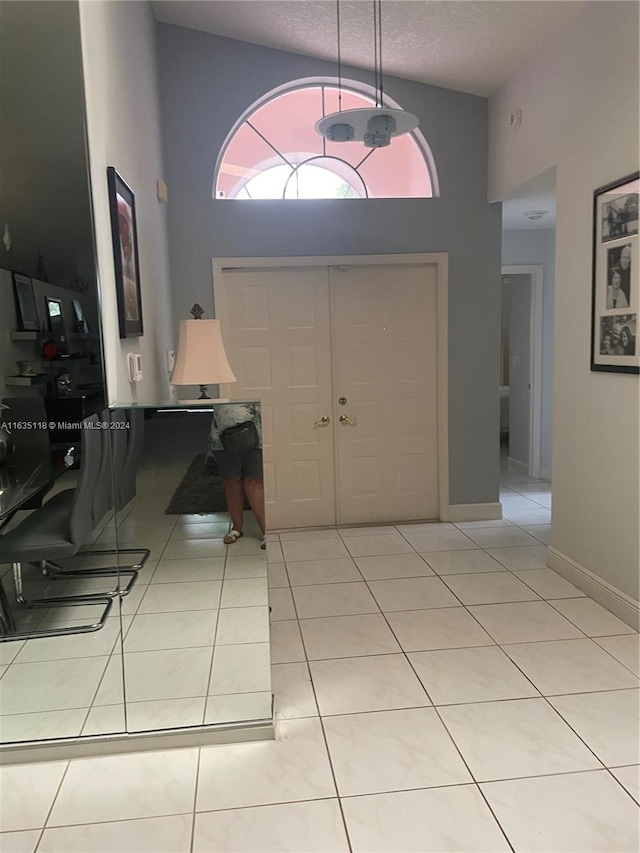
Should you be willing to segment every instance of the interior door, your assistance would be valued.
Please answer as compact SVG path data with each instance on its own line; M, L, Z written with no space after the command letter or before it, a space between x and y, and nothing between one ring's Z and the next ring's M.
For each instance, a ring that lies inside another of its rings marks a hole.
M234 399L256 398L262 401L266 521L269 528L335 525L334 452L331 418L331 365L328 272L327 267L225 270L220 287L216 286L216 310L221 315L225 348L238 382L227 387L226 393Z
M437 418L437 272L435 266L376 266L332 267L331 280L333 330L333 395L336 448L336 478L339 523L350 524L398 520L432 519L438 516Z

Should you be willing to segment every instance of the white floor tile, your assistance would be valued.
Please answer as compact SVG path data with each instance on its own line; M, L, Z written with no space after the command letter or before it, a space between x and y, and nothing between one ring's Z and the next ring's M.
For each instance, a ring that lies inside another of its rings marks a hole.
M197 749L181 749L161 752L151 752L73 760L62 783L47 825L54 826L172 815L192 812L194 801L198 753Z
M0 833L0 849L5 853L35 853L36 848L41 834L40 830L31 831L9 832L4 832Z
M302 541L326 539L336 540L340 540L340 533L335 528L329 529L315 529L303 531L293 531L283 532L279 534L279 538L282 543L289 542L298 542Z
M158 583L150 583L138 609L138 613L163 613L175 611L213 610L219 606L222 584L218 580L208 582Z
M293 595L298 616L301 619L320 617L342 616L372 613L377 613L379 609L367 586L363 581L358 583L337 583L292 588Z
M168 542L161 557L166 560L174 560L196 558L200 559L207 558L224 557L226 554L227 546L223 543L221 539L203 539L199 540L172 540Z
M228 556L226 562L224 576L225 581L248 578L266 578L268 574L267 571L267 561L263 552L259 554L253 554L242 556Z
M476 529L496 527L511 527L513 523L503 518L501 519L497 519L474 521L460 522L456 522L455 526L463 531Z
M235 693L271 691L269 643L239 644L238 645L218 646L214 650L210 684L208 691L210 695Z
M432 531L411 531L409 526L400 528L403 535L416 551L423 552L432 552L448 550L460 550L477 548L474 542L461 531L451 525L451 529L436 529Z
M278 722L276 740L202 748L196 808L198 812L218 809L232 809L251 806L335 797L336 793L319 719L307 718Z
M559 611L568 619L587 635L593 637L629 634L638 634L631 627L596 602L589 598L584 598L559 600L553 602L553 607Z
M289 587L290 584L286 568L284 563L273 563L268 565L267 575L268 579L268 585L270 589L275 588L284 588Z
M244 607L221 609L219 613L218 625L215 637L216 645L224 645L260 643L269 643L269 618L268 605L260 607Z
M52 738L62 738L79 736L89 709L85 707L58 711L48 711L37 713L23 713L0 716L0 730L2 743L14 743L20 741L38 740ZM4 696L0 690L0 702Z
M336 715L427 706L431 704L419 680L403 655L383 655L382 656L347 658L311 662L310 667L321 715Z
M488 549L514 547L536 546L538 540L516 527L502 528L490 528L467 530L466 532L475 544L474 547L479 547ZM491 551L492 555L499 559L498 556Z
M409 658L432 701L436 705L478 702L533 697L541 695L499 647L488 647L444 650L410 653Z
M488 552L491 556L508 569L513 571L546 568L546 562L548 554L548 548L545 546L534 544L529 546L503 547L491 547Z
M263 721L272 719L272 695L270 691L219 695L207 697L204 724L213 724L247 722L259 720Z
M281 588L269 589L268 594L269 605L271 606L270 619L272 623L285 620L295 620L297 616L293 600L291 589L287 588Z
M504 646L504 650L543 694L548 696L563 694L630 688L638 686L638 678L591 640L586 639L537 643L528 643Z
M37 661L54 661L62 659L79 658L110 655L114 648L116 642L120 643L120 622L115 606L103 628L94 632L29 640L22 646L21 650L15 659L15 663L25 663Z
M271 658L273 664L296 662L306 660L299 627L297 619L272 622L270 628Z
M476 787L469 785L363 796L343 799L342 803L353 853L408 853L408 851L442 853L498 853L510 849L497 823Z
M284 563L284 556L280 542L267 542L266 552L267 554L267 561L269 564Z
M353 616L321 618L301 620L300 625L308 659L313 660L383 654L399 652L400 648L382 615L371 614Z
M419 577L413 578L373 581L368 583L370 589L383 612L397 611L418 610L459 606L460 602L439 577Z
M218 615L218 610L203 610L201 611L189 611L141 614L136 615L126 635L124 646L125 653L173 648L182 648L213 645Z
M429 576L433 575L433 571L419 554L406 554L360 557L355 558L355 562L363 577L368 581L375 580Z
M354 557L361 557L409 553L413 553L412 549L405 538L396 532L384 534L373 535L350 536L345 538L345 543L350 554Z
M185 524L175 527L171 536L172 541L179 540L202 539L222 539L229 531L229 522L207 522L209 523L191 524Z
M349 554L340 536L323 538L287 540L282 541L282 549L286 563L310 560L341 558L348 558Z
M640 689L599 692L553 697L549 700L553 706L595 753L607 767L640 762Z
M438 710L476 780L483 781L593 769L601 766L599 762L570 728L543 699L518 699L510 701L442 706Z
M125 677L127 701L133 702L193 697L206 695L213 647L192 648L155 651L129 652L125 656ZM98 704L107 704L104 700Z
M110 853L189 853L191 840L192 818L190 814L172 815L172 816L54 828L46 829L38 849L42 853Z
M275 715L277 720L319 716L308 667L306 663L290 663L273 665L271 669L272 689L275 701Z
M448 551L421 554L422 558L429 564L436 574L441 575L479 573L506 571L503 566L482 550L475 549L473 550Z
M576 853L633 853L639 849L637 806L606 771L494 782L481 785L491 807L515 849L529 853L565 853L569 851Z
M32 829L38 829L44 826L46 819L59 787L67 766L67 761L46 763L0 766L0 800L3 832ZM4 838L0 834L0 842Z
M511 573L506 571L483 574L472 574L449 576L445 577L444 582L464 605L513 602L533 600L539 600L539 596L528 586L523 583Z
M530 535L542 542L548 545L551 541L551 524L537 524L533 525L524 524L520 527Z
M0 665L8 665L12 663L19 653L25 646L25 642L19 641L13 641L0 644Z
M529 643L541 640L570 639L585 636L576 627L544 601L501 604L479 605L469 607L470 611L497 643Z
M225 575L220 603L220 608L241 608L263 606L268 605L268 586L266 577L227 580Z
M362 578L352 559L340 558L323 560L312 560L295 563L287 562L287 571L291 586L301 586L336 583L361 582Z
M640 637L636 634L629 634L621 636L601 637L596 638L595 642L604 649L637 676L640 677Z
M3 714L17 714L84 707L90 706L108 663L109 657L92 657L63 660L26 663L22 664L14 663L4 675L1 682L2 705L1 709Z
M615 768L610 771L615 777L631 795L639 805L640 803L640 765L634 765Z
M397 532L395 527L391 525L377 526L371 525L373 526L364 526L349 528L342 528L338 531L343 539L344 540L355 537L374 535L374 536L381 535L392 534Z
M203 721L206 701L205 697L191 697L187 699L173 699L139 702L127 702L126 708L127 714L127 731L144 731L171 728L178 728L201 725Z
M401 645L404 651L414 651L494 645L494 641L470 614L465 608L454 608L393 612L387 615L388 622Z
M349 849L337 799L290 803L277 805L203 813L196 815L193 853L210 853L217 850L226 853L238 853L276 851L287 853L347 853Z
M530 587L544 599L584 597L585 593L567 581L552 569L545 568L513 572L518 578Z
M545 525L551 523L551 510L534 504L532 508L522 509L506 507L503 511L504 517L511 521L515 524L520 526L525 525Z
M127 730L127 726L125 714L125 705L123 700L120 704L108 705L94 705L89 712L81 732L82 735L97 735L117 733L123 732Z
M343 796L458 784L470 781L470 776L435 711L430 708L411 709L328 717L323 720L339 794Z

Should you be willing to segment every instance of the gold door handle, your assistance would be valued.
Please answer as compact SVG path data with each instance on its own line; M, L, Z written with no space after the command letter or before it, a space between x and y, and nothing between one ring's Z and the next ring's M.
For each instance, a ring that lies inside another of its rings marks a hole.
M347 425L355 427L358 423L357 418L352 418L346 415L341 415L339 419L340 423L344 425Z
M314 428L322 427L323 426L327 426L330 422L330 418L327 416L322 416L320 419L314 422Z

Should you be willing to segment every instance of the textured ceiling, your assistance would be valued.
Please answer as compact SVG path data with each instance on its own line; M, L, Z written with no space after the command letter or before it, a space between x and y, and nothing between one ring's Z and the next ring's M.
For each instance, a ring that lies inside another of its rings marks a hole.
M383 69L385 73L464 92L488 96L512 75L514 71L539 50L547 39L569 22L584 3L576 0L440 0L385 0L382 4L383 26ZM334 61L337 55L335 0L154 0L153 5L157 20L249 42ZM368 0L341 0L341 39L343 62L357 67L370 68L373 63L372 3Z

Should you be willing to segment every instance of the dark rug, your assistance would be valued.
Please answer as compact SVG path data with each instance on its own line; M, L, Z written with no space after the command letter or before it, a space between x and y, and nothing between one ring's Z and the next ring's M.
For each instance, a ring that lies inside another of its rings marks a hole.
M190 464L172 497L164 514L207 514L227 511L222 478L211 472L211 463L207 466L204 453L196 455ZM245 500L245 509L249 508Z

